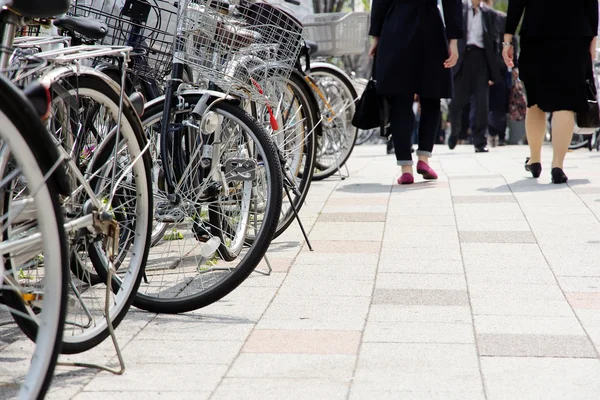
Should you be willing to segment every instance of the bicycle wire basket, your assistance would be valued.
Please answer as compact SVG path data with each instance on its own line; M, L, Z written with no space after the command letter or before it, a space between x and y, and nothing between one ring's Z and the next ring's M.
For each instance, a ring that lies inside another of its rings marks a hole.
M177 19L177 6L165 0L74 0L68 14L70 15L90 17L105 22L108 27L108 34L99 44L118 46L132 46L134 51L130 54L132 61L130 65L133 74L143 78L161 80L170 73L172 64L172 49Z
M369 12L352 12L348 13L325 13L309 15L305 16L302 20L304 28L304 38L318 43L318 50L313 56L334 56L355 55L365 53L368 34L369 16Z
M288 79L296 63L302 46L302 24L291 15L272 5L265 3L243 4L232 6L218 0L182 0L179 6L178 29L175 47L175 55L176 59L191 67L200 79L216 85L221 91L258 102L269 102L263 89L269 79Z

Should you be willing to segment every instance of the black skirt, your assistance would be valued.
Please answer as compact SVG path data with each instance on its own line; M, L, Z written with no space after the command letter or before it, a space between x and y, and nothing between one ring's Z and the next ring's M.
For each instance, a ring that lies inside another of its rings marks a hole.
M592 62L589 50L591 38L564 38L522 37L521 42L521 50L519 58L519 64L520 78L524 83L527 99L528 107L536 105L545 112L564 111L581 112L587 108L586 79L593 79L592 70Z

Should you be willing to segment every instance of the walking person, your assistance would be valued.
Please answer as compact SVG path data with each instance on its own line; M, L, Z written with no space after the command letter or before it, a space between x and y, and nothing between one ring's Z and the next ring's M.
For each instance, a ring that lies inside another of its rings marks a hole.
M452 132L448 142L449 148L454 149L458 140L458 136L462 129L462 110L474 96L474 128L472 134L473 142L476 152L488 152L487 143L489 86L501 79L495 54L494 43L495 20L493 11L479 0L469 0L463 6L465 38L458 41L459 59L458 63L454 68L454 95L451 105L451 120Z
M484 4L489 7L493 14L495 29L493 38L495 54L500 75L500 80L490 87L489 94L489 107L488 122L490 141L491 147L502 146L506 146L507 115L509 110L510 89L513 80L517 80L518 72L516 65L510 71L503 59L501 45L506 23L506 14L500 11L493 9L493 0L484 0ZM517 47L516 38L513 38L513 46Z
M593 79L592 61L596 56L596 39L598 31L598 0L575 0L568 2L556 0L510 0L507 15L506 27L503 44L503 55L508 68L514 68L514 50L512 39L523 16L520 34L521 49L519 59L519 72L527 95L526 134L531 156L525 162L525 168L535 179L542 173L541 154L546 125L546 113L552 113L552 137L553 155L551 175L553 183L559 184L567 182L568 178L563 169L563 163L571 141L575 122L574 115L587 109L586 79Z
M456 65L458 58L457 39L462 38L462 5L460 0L443 0L444 22L437 6L437 0L373 0L371 16L370 36L374 38L369 54L375 56L377 88L378 94L386 98L390 107L390 126L397 162L401 167L402 173L398 180L398 184L410 184L414 182L412 150L413 102L415 94L420 97L421 111L418 135L417 172L427 179L438 179L437 173L428 165L431 156L440 121L440 98L452 98L452 81L451 68Z

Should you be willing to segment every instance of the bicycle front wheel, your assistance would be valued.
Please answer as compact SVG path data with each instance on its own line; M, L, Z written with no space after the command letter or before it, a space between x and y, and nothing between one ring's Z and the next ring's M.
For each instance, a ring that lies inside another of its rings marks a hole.
M173 157L168 160L152 160L156 168L171 168L176 181L175 192L168 197L160 188L165 186L160 182L154 185L156 202L155 219L170 225L164 240L151 249L144 282L140 285L134 305L151 312L176 313L191 311L208 305L224 297L242 283L256 267L266 252L277 226L282 200L282 180L277 148L266 132L243 110L224 100L216 101L203 118L198 119L191 113L203 94L197 91L179 93L184 102L170 111L170 121L162 121L164 102L154 102L145 110L143 123L150 141L160 134L161 124L168 123L170 135L170 153ZM245 239L249 233L255 238L251 244Z
M0 398L38 399L43 398L50 384L60 347L65 319L67 299L68 252L63 227L63 219L54 182L47 180L48 170L41 168L39 160L48 152L40 142L40 135L47 135L38 117L22 96L1 77L2 95L0 102L0 211L1 215L0 298L0 380ZM19 331L26 321L40 326L32 340L33 346ZM19 326L10 324L11 316Z

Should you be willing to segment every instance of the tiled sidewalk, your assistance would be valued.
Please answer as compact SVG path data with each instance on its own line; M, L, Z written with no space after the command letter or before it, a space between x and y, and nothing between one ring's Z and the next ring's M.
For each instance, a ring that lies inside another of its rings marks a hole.
M571 179L568 186L549 185L549 163L538 181L528 178L522 167L526 147L497 148L488 154L475 154L466 145L451 152L441 145L432 165L440 174L440 180L403 187L393 184L397 173L392 156L384 156L383 146L358 146L349 164L351 176L343 182L335 178L314 183L302 214L315 250L309 252L296 225L275 242L268 254L275 271L270 277L255 274L228 298L205 309L184 315L153 315L133 309L117 331L128 368L124 376L59 368L50 398L101 399L340 399L600 399L600 181L599 154L581 150L570 154L565 169ZM109 342L75 360L115 362Z

